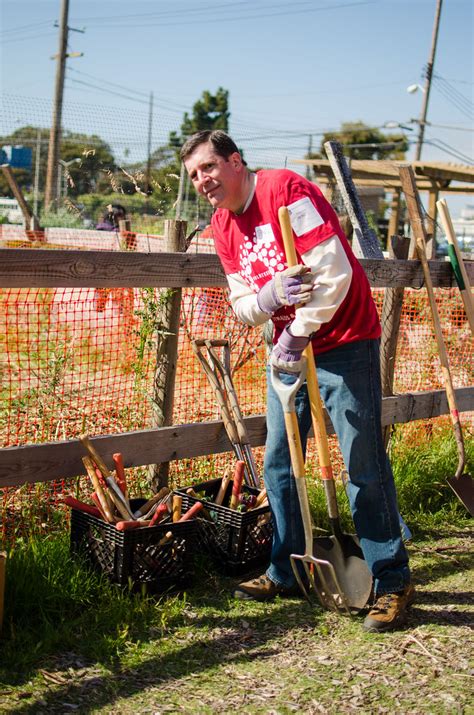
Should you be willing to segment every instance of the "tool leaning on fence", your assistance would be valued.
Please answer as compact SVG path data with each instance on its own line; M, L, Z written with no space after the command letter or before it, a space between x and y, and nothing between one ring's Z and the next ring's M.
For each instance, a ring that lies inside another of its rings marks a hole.
M416 248L422 267L432 316L435 335L446 393L456 444L458 456L458 465L454 476L447 478L448 484L472 516L474 516L474 481L470 475L465 472L465 449L462 428L445 344L429 266L426 254L426 234L423 221L424 217L413 171L410 165L399 167L400 180L405 196L411 225L416 244Z
M196 339L191 342L193 351L198 359L208 380L214 391L220 410L225 429L237 458L245 463L245 480L250 486L259 487L260 482L250 444L248 433L243 419L234 385L230 373L230 352L228 340L208 340ZM215 350L216 347L222 347L224 351L224 362L220 361ZM208 358L205 357L202 351L203 346L207 349Z

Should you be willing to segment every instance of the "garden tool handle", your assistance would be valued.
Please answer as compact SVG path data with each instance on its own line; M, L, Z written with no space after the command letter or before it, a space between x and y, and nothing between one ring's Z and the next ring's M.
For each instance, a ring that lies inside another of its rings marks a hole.
M81 442L99 469L105 479L106 478L112 476L110 471L105 464L105 463L96 449L91 442L89 436L86 434L81 434L79 438Z
M338 519L338 511L334 479L330 456L327 433L322 406L314 356L310 341L303 353L307 364L307 372L306 376L314 434L316 442L321 473L321 477L325 488L329 518ZM295 247L292 228L288 209L285 205L279 208L278 214L287 263L289 267L299 265Z
M464 471L465 461L465 451L462 431L449 364L448 357L443 335L426 252L426 239L422 212L420 204L418 191L412 167L408 165L399 167L399 173L402 189L404 193L411 225L415 240L418 257L421 263L431 311L435 334L449 408L450 415L457 446L458 458L458 465L455 477L459 478Z
M209 381L214 390L217 401L220 409L222 421L223 421L226 432L233 446L239 444L239 440L235 426L225 400L221 386L216 376L205 358L199 350L200 343L204 341L192 341L191 345Z
M469 280L452 222L446 200L441 198L436 204L448 241L448 253L453 269L458 286L460 290L466 313L472 334L474 335L474 303Z
M246 464L246 482L257 488L260 482L257 469L251 448L250 440L240 407L230 371L230 350L228 340L204 340L210 359L215 370L219 372L223 380L230 409L230 414L233 420L238 440L243 452L242 457ZM221 361L214 350L215 347L222 347L224 351L224 361Z
M303 451L295 406L295 396L306 378L307 359L302 358L302 368L294 383L288 385L282 382L277 366L271 365L271 379L272 385L280 400L284 416L285 426L289 448L292 468L296 486L302 519L305 539L305 554L313 554L313 543L312 524L305 475L305 468Z
M86 469L88 475L92 483L99 502L108 522L113 523L115 521L104 491L99 479L96 474L94 464L90 457L87 456L82 458L83 463Z

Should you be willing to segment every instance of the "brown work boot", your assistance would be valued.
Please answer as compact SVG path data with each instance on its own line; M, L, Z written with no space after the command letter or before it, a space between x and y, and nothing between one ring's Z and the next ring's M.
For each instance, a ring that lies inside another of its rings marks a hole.
M285 587L274 583L265 573L263 575L239 584L233 593L234 597L241 600L247 600L266 601L273 600L277 595L290 597L300 595L301 591L297 585L290 587Z
M370 632L382 632L396 629L405 624L407 616L407 608L413 603L415 596L415 588L409 583L402 592L389 593L379 596L366 617L363 624L363 630Z

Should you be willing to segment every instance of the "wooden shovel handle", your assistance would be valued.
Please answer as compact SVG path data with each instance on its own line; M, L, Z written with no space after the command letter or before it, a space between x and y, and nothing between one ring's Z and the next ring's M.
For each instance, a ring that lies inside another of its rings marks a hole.
M106 516L106 520L110 523L114 523L114 518L102 486L96 473L94 464L91 458L86 456L82 458L83 463L86 469L88 475L93 485L96 494L100 503L102 510Z
M86 434L81 434L79 438L81 442L101 472L104 478L111 476L111 472L107 467L101 456L91 442L89 436Z
M308 393L310 401L311 413L321 472L321 479L326 480L333 479L333 473L331 464L328 439L322 406L313 350L310 342L303 353L307 360L307 377ZM287 262L289 267L299 265L295 247L292 228L288 208L284 206L279 208L278 214Z

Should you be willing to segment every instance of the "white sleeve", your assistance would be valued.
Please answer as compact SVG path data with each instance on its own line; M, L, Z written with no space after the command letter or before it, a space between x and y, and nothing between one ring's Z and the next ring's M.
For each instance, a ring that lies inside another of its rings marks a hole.
M270 314L261 311L257 302L257 295L249 286L239 274L235 273L226 276L230 290L230 294L229 298L234 312L241 321L249 325L258 326L269 320Z
M329 322L347 295L352 279L352 267L341 243L338 237L335 235L302 255L303 264L310 266L316 277L310 301L303 306L297 309L295 318L291 325L291 333L296 336L308 336L318 330L322 324Z

